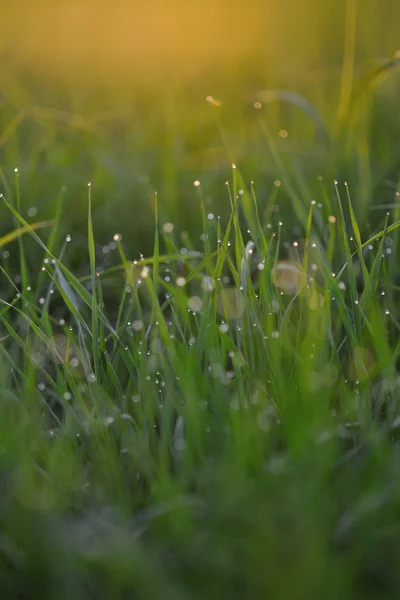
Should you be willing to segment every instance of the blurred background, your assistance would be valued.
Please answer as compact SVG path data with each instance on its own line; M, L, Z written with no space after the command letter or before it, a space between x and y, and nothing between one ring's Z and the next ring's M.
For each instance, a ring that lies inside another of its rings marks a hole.
M96 233L101 245L120 231L131 253L151 252L154 190L158 192L162 220L176 223L176 229L199 233L199 190L193 188L193 180L201 180L201 193L211 211L226 217L229 207L224 181L229 178L232 160L238 164L246 182L254 179L261 210L265 209L273 193L281 214L293 217L293 188L304 204L321 191L317 181L344 177L352 182L356 205L367 224L375 193L382 203L392 201L399 165L400 118L398 113L399 75L397 70L367 88L363 99L348 116L351 99L368 70L384 64L399 50L400 4L394 0L308 0L188 1L69 0L64 2L7 0L1 3L0 74L0 164L3 191L11 197L16 193L14 168L18 167L24 216L35 215L34 220L51 217L62 195L65 203L65 232L73 234L77 250L86 245L85 232L87 181L92 181ZM276 89L298 94L289 98L277 95ZM4 232L10 228L5 212L1 227Z
M314 68L341 67L347 13L355 13L357 29L356 52L361 61L391 54L397 49L399 5L393 0L378 3L374 0L327 0L323 3L313 0L287 0L283 3L270 0L250 0L245 3L234 0L192 2L151 0L145 3L123 0L96 2L92 0L60 2L17 0L2 3L2 43L2 49L19 64L62 81L68 76L78 77L105 85L126 85L126 80L146 81L200 74L203 69L227 69L236 75L244 61L253 62L253 71L261 77L295 76L301 77Z

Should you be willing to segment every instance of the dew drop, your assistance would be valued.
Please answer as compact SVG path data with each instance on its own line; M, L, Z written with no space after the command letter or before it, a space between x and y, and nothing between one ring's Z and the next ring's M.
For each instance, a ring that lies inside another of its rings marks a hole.
M136 331L140 331L143 329L144 325L142 321L140 320L134 320L132 324L132 328Z
M201 298L197 296L193 296L188 299L187 306L189 306L187 307L195 313L199 312L202 308L203 306L203 302Z
M215 287L215 280L210 276L204 276L201 283L201 288L202 286L203 291L207 292L211 292Z
M174 224L170 222L168 222L163 225L163 229L164 233L172 233L174 229Z

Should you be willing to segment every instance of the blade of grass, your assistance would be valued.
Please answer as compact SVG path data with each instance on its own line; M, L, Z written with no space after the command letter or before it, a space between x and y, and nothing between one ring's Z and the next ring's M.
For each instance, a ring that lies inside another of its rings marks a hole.
M92 319L91 324L92 346L92 353L94 368L94 373L98 382L101 384L100 353L99 340L99 326L96 277L96 264L95 245L93 229L92 216L91 183L88 183L88 239L89 259L91 275L91 303Z

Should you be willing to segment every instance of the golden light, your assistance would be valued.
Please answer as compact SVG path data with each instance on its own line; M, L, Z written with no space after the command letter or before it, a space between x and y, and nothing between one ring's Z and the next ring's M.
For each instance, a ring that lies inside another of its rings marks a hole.
M129 2L122 0L96 2L95 0L70 0L63 2L19 0L18 2L4 2L0 8L0 17L2 24L0 51L11 52L18 62L32 66L36 70L52 73L56 77L62 77L67 72L83 73L90 78L122 76L126 78L141 76L147 80L170 74L191 74L207 65L232 63L249 53L262 39L262 31L265 27L256 6L249 10L242 6L209 0L194 3L181 0L171 3L154 0L147 2ZM220 106L220 101L209 95L206 100L215 106ZM242 27L244 16L246 20L246 27Z
M130 2L126 0L69 0L62 2L47 0L4 0L0 4L1 35L0 40L0 56L11 57L10 68L15 74L15 67L23 63L31 70L49 73L54 79L65 81L66 74L78 75L77 82L103 81L108 87L118 83L137 85L138 80L156 81L185 76L196 78L209 68L215 68L223 80L228 67L247 70L261 66L263 72L268 71L272 80L288 76L291 84L304 83L318 84L330 74L324 71L327 62L320 57L337 55L339 63L343 45L343 2L322 3L318 0L293 1L289 3L253 0L244 3L225 0L204 0L200 2L150 0L146 2ZM392 1L391 12L392 18L383 24L380 3L369 3L368 18L357 21L358 59L360 65L373 56L391 55L398 42L399 7ZM206 93L214 100L212 89L207 84ZM371 32L371 22L377 22L376 31ZM315 69L316 57L320 66ZM256 100L252 91L252 103Z
M219 107L222 105L222 102L218 100L211 96L207 96L206 99L206 101L214 106Z

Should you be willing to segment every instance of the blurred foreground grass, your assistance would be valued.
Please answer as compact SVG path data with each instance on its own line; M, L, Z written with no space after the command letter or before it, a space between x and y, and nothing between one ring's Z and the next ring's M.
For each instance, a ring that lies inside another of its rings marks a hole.
M0 126L0 172L2 200L1 254L0 365L0 590L4 597L79 598L194 598L371 599L395 598L399 587L399 351L399 148L397 3L324 3L323 7L310 1L277 7L252 3L247 7L203 4L193 12L176 4L172 12L160 6L125 12L130 5L118 1L111 12L91 4L55 6L17 2L1 9L8 24L2 43Z

